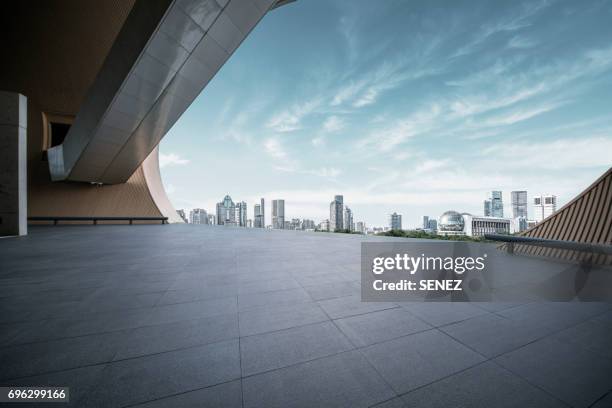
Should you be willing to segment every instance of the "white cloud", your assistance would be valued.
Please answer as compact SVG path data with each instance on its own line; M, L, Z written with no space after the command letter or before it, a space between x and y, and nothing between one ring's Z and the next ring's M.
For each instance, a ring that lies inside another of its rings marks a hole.
M335 115L331 115L333 116L328 117L323 124L323 128L325 132L332 133L337 132L341 130L345 127L345 121L341 118Z
M508 43L508 47L511 48L524 49L534 47L537 43L533 40L524 36L515 36L510 39Z
M326 178L335 178L342 173L339 169L332 167L320 167L322 168L305 171L307 172L306 173Z
M288 156L286 152L283 148L279 140L273 138L269 138L264 141L263 146L266 153L272 157L280 160L287 159Z
M428 107L413 113L406 118L398 121L389 127L373 132L367 137L357 142L357 147L361 148L366 147L372 147L381 152L387 152L411 138L416 136L431 129L442 111L438 104L432 104Z
M519 168L558 170L565 170L569 171L573 169L605 166L606 167L612 166L612 134L586 138L563 139L537 143L530 142L527 146L524 142L502 143L490 146L483 151L484 157L493 157L496 163L511 163L512 167Z
M170 166L179 165L185 165L191 162L190 160L182 158L177 154L173 153L165 154L160 152L159 157L159 167L162 168Z
M483 120L478 120L478 127L488 127L507 126L530 119L558 108L562 104L558 103L553 103L534 107L530 109L518 109L491 117Z
M319 106L320 102L319 100L312 100L304 103L295 105L292 107L276 114L267 122L266 126L276 132L282 133L295 131L301 129L301 122L302 118L311 113Z

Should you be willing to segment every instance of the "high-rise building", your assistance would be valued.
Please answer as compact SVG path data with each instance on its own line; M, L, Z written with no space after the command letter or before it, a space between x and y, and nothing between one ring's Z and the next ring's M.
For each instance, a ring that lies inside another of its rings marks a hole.
M217 217L213 214L208 214L208 224L211 225L216 225L217 223Z
M217 225L237 225L236 216L236 207L230 196L226 195L222 202L217 203Z
M393 230L402 230L402 215L394 212L394 213L390 215L390 229Z
M344 215L343 225L345 230L347 230L351 232L353 232L355 228L353 220L353 213L351 209L347 206L345 206Z
M512 191L511 194L512 213L513 218L520 218L518 217L528 218L528 210L527 191Z
M265 202L263 196L260 200L260 208L261 224L261 228L265 228L266 224L265 223Z
M334 200L330 204L330 212L329 227L332 232L336 231L340 231L344 229L344 225L343 220L344 216L343 205L343 195L335 195Z
M247 206L246 202L243 201L241 202L236 203L236 222L238 226L243 227L247 227Z
M503 218L503 206L502 191L492 191L490 199L484 201L484 215L486 216Z
M534 203L535 221L540 222L551 215L556 211L556 195L541 195L534 197Z
M208 224L208 217L207 213L204 209L194 208L194 209L190 211L189 219L191 224Z
M359 221L355 224L355 232L357 232L361 234L365 234L366 230L365 222Z
M254 207L254 228L263 228L264 226L262 222L263 217L262 213L261 206L260 204L255 204Z
M253 223L252 219L248 219L247 222L247 228L253 228Z
M423 216L423 227L421 228L425 229L429 229L429 216Z
M432 231L433 232L437 231L437 220L435 219L429 219L428 224L428 229Z
M285 200L281 199L272 200L272 227L275 229L284 229L285 225Z
M485 217L489 217L492 216L492 205L491 200L485 200L484 203L484 215Z
M300 230L301 228L301 220L297 218L293 218L289 223L289 225L287 229L294 230Z
M311 230L311 231L315 229L315 224L313 220L307 219L303 219L302 222L302 229L305 230Z
M326 219L326 220L321 221L318 228L321 231L330 231L330 221Z

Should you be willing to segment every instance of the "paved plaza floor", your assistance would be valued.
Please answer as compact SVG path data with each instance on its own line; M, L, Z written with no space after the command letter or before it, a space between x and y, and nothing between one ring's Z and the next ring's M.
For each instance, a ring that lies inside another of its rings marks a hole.
M79 407L450 407L612 407L612 303L366 303L360 301L360 245L365 236L182 225L144 225L122 226L33 226L28 237L0 239L0 385L70 386L70 406Z

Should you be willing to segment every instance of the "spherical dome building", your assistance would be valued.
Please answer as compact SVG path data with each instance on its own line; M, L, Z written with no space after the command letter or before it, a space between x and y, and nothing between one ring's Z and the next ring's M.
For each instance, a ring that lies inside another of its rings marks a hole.
M464 229L465 225L465 221L463 217L460 213L451 210L443 213L440 218L438 224L438 232L443 235L460 235L465 234Z

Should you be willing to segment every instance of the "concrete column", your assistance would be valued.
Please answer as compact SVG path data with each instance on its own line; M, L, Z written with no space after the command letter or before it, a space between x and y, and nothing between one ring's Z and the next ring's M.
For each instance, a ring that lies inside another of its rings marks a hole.
M27 98L21 94L10 92L0 91L0 236L15 235L27 235L27 152L26 148L27 134Z

